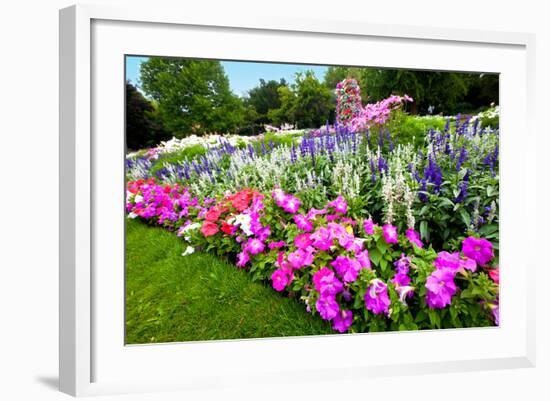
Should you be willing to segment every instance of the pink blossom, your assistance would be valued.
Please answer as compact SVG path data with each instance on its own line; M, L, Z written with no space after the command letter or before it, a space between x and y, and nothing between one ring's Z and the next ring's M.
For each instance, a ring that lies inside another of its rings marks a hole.
M387 286L384 282L379 279L373 279L368 287L364 298L366 305L367 310L371 311L375 314L379 314L383 313L389 316L389 307L391 304L387 290Z
M268 248L271 250L273 249L277 249L286 246L286 243L283 241L279 241L275 242L272 242L268 244Z
M355 259L350 258L346 256L340 256L335 257L337 258L329 264L334 267L339 276L341 277L344 282L352 282L356 280L359 272L362 268L360 263Z
M326 267L325 266L313 275L313 281L315 289L322 295L335 295L342 291L343 287L342 283L335 275L333 271Z
M286 195L281 206L287 213L289 213L293 214L297 212L301 204L301 201L296 197L292 195Z
M398 237L397 228L394 226L390 224L386 224L382 227L383 231L383 235L385 240L388 244L397 244L398 242Z
M454 270L445 268L440 270L436 270L427 278L425 286L427 290L426 301L429 307L433 309L441 309L448 305L451 305L452 297L456 292L457 288L454 282Z
M497 284L499 284L499 268L497 267L494 269L489 270L489 275L492 280Z
M280 268L276 270L275 271L271 276L272 284L273 288L277 291L283 291L286 287L292 280L292 278L291 274L288 270Z
M446 251L441 251L443 252L439 252L437 257L434 261L434 265L438 270L449 269L455 272L461 267L461 263L460 256L458 252L450 253Z
M482 238L468 237L463 241L462 246L462 251L464 255L470 258L475 260L481 266L485 265L492 260L494 256L493 251L493 247L491 243L487 240Z
M253 238L251 240L250 238L243 249L253 255L263 252L265 248L265 244L261 241L259 239Z
M365 220L363 224L363 227L366 234L370 235L374 234L374 228L376 225L370 217L369 219Z
M282 189L278 188L272 191L272 196L278 206L281 207L283 206L286 196L286 195Z
M315 219L317 215L321 215L326 214L327 210L325 209L319 209L311 208L306 215L306 218L309 220L313 220Z
M326 227L321 227L310 236L313 241L313 246L321 250L325 251L329 250L333 243L332 237L330 232Z
M298 235L294 238L294 243L297 248L301 249L305 249L312 245L313 244L313 240L311 239L311 235L307 233L303 233Z
M369 256L368 250L364 249L366 250L359 252L355 255L357 260L360 264L362 268L372 269L371 268L371 262Z
M420 234L413 229L414 228L409 228L406 232L406 236L410 243L411 243L419 247L419 248L423 248L423 244L420 238Z
M340 195L335 199L335 200L328 203L327 206L332 207L335 211L336 212L342 214L346 214L347 210L347 203L345 199Z
M313 252L301 249L296 250L296 251L289 253L287 259L290 265L295 269L299 269L305 266L307 266L313 263Z
M313 228L313 226L312 222L308 220L306 216L302 214L297 214L293 216L293 219L299 229L306 232L310 232Z
M353 312L349 310L341 310L333 319L333 329L341 333L343 333L347 331L351 325L353 321Z
M316 304L316 308L319 313L324 320L330 320L334 318L340 310L339 306L334 296L330 295L326 295L320 297Z
M247 264L250 259L248 253L245 251L242 252L236 255L238 259L236 265L239 267L243 267Z

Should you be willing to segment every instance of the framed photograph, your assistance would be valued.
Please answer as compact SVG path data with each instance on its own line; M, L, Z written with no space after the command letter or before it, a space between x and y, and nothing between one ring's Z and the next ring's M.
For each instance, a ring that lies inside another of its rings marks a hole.
M227 20L148 9L118 9L102 6L75 6L60 10L60 390L73 395L197 389L285 381L318 380L535 366L533 255L528 234L536 218L532 113L534 90L534 37L527 34L376 25L356 22L282 19L260 20Z

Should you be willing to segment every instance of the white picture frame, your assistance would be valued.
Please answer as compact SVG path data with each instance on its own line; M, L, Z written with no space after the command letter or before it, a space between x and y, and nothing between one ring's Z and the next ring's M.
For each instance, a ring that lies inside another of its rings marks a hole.
M246 385L247 381L267 382L274 377L290 380L320 380L420 373L535 366L534 281L534 252L526 252L521 258L510 246L519 243L527 250L533 246L513 233L519 220L528 224L527 230L534 229L536 208L529 200L534 194L535 145L532 112L534 108L534 34L492 32L285 18L221 19L206 15L187 15L184 10L117 8L106 6L79 5L60 10L60 380L60 390L73 396L179 389L196 389L224 386ZM123 112L123 80L117 82L123 72L123 54L141 54L222 58L249 60L366 65L363 56L348 52L332 59L314 52L325 45L376 50L381 61L370 60L383 66L451 70L500 72L504 77L501 83L502 137L501 182L501 257L502 287L501 328L353 335L337 335L296 338L165 344L152 346L125 346L120 337L123 326L120 294L123 288L123 265L120 228L123 224L123 189L110 206L103 195L121 187L118 173L110 174L123 166ZM287 368L286 357L300 352L309 354L311 365ZM412 51L431 55L435 48L440 60L419 59L399 60ZM254 53L254 38L260 37L272 46L270 54ZM456 348L430 354L428 345L452 342ZM361 353L375 342L383 349L385 344L393 343L394 351ZM200 40L200 46L179 46L173 35ZM114 146L109 146L101 130L110 127L115 133ZM475 55L469 61L446 59L452 52ZM357 361L342 361L337 359L338 352L357 355ZM480 347L461 348L460 342L480 343ZM329 350L323 358L314 357L320 348ZM513 181L522 183L519 191L508 184ZM506 134L521 129L522 137ZM286 49L276 43L289 42ZM214 45L221 39L223 46Z

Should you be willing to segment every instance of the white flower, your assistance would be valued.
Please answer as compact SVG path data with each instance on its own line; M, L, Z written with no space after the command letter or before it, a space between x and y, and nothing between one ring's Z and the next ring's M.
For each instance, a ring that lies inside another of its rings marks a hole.
M191 246L187 246L187 247L183 253L182 252L182 256L186 256L191 254L194 253L195 249Z
M250 231L251 227L251 219L250 215L246 214L240 214L235 217L235 225L241 226L240 227L247 236L251 236L253 233Z
M136 202L134 203L139 203L143 201L143 196L138 194L139 195L135 195L134 201Z
M133 212L131 212L128 214L128 218L133 219L135 219L138 215Z

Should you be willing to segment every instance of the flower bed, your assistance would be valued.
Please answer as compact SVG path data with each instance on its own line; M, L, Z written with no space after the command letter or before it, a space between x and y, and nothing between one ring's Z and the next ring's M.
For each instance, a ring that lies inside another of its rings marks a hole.
M340 332L354 332L459 327L475 327L498 324L498 268L494 264L493 245L485 239L469 236L462 241L461 250L437 252L423 243L418 232L410 227L404 234L391 224L378 225L371 219L353 219L348 214L348 205L342 195L327 203L323 209L304 208L301 199L278 189L266 194L247 189L216 199L207 197L202 202L185 187L166 184L160 185L152 179L128 183L127 209L131 218L138 217L166 227L189 241L188 254L198 248L236 258L236 266L249 272L255 280L268 280L276 291L285 292L302 300L308 310L331 322L334 330Z

